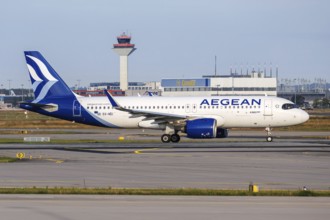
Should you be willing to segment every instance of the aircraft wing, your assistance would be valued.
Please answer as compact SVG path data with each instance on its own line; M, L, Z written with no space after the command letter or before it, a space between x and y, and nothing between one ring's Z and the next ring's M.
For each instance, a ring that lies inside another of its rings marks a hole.
M184 126L186 121L188 120L192 120L200 118L213 118L217 120L217 125L220 126L224 124L224 120L221 116L215 115L189 115L191 116L185 115L173 114L157 112L153 112L142 110L137 110L124 108L119 104L116 101L108 92L106 89L105 92L112 106L118 110L130 113L131 114L131 118L141 117L145 117L146 118L142 120L144 121L151 120L155 120L155 122L159 124L164 123L170 123L174 124L178 126Z
M131 114L131 118L141 117L145 117L144 121L145 120L154 120L158 122L158 123L165 122L181 121L182 120L184 121L190 118L192 118L191 117L184 115L172 114L157 112L153 112L141 110L137 110L124 108L119 104L116 101L106 89L105 92L112 106L118 110L130 113Z

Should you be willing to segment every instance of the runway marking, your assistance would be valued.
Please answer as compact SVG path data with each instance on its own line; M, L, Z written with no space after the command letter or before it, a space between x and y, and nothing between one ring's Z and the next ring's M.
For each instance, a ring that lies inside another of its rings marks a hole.
M64 162L63 160L59 160L48 158L50 159L43 159L45 160L57 163L58 164L60 164Z
M145 151L159 150L158 149L160 148L147 148L149 149L145 149L135 150L134 153L137 154L141 154Z

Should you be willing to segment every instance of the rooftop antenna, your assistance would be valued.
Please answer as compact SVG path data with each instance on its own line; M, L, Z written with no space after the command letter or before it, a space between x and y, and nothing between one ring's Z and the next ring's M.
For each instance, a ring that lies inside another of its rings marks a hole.
M243 69L242 71L243 67L243 64L241 62L240 67L241 70L240 71L241 75L243 75Z
M215 77L217 74L217 56L215 54Z
M234 63L234 70L235 70L234 74L236 75L237 71L236 69L237 67L236 63Z
M248 63L247 61L246 68L247 66L246 75L249 75L249 68Z

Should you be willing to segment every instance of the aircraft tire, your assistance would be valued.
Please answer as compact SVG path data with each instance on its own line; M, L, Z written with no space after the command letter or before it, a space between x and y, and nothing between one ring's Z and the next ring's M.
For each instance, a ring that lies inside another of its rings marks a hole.
M172 137L170 138L173 143L178 143L180 140L180 136L178 134L174 134L170 136Z
M273 141L273 137L269 136L266 138L267 143L268 142L272 142Z
M171 136L168 134L163 134L161 137L161 141L164 143L169 143L171 140Z

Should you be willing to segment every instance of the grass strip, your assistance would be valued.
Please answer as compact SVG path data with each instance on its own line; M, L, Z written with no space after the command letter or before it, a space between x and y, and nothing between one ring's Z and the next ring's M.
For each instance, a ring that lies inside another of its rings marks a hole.
M69 188L58 187L50 188L41 188L34 187L30 188L0 188L0 194L65 194L70 195L74 194L85 195L153 195L176 196L275 196L296 197L300 196L309 197L330 197L330 190L306 190L308 191L300 190L263 190L257 193L251 192L247 190L232 190L210 189L183 188L177 189L145 189L123 188L75 188L77 187Z
M17 158L5 157L0 156L0 163L7 163L16 162L18 159Z

